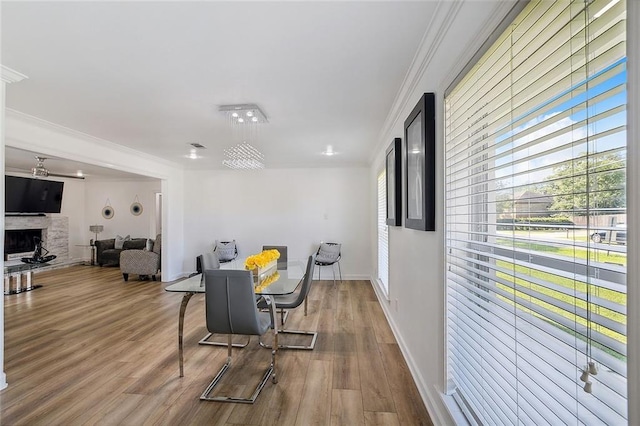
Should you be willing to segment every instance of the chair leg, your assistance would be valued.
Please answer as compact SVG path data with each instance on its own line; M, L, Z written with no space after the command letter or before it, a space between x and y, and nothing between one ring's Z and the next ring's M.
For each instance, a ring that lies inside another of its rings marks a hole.
M330 265L332 266L333 279L334 285L334 287L336 283L335 280L335 266L334 266L335 264Z
M302 345L294 345L278 344L276 338L274 341L274 345L268 345L263 343L261 339L259 341L260 346L270 349L276 347L280 349L285 349L308 350L313 350L317 339L317 332L304 331L294 330L279 330L277 334L282 334L305 335L312 336L310 344L306 346Z
M199 341L198 344L203 345L223 346L227 346L228 344L229 343L223 342L210 341L208 340L213 334L214 333L209 333ZM250 342L251 338L251 336L247 336L247 342L244 344L236 343L232 343L231 346L237 348L243 348L247 346Z
M340 262L338 260L337 264L338 264L339 271L340 281L342 285L342 279L343 281L342 277L341 272Z
M227 344L228 348L228 357L226 362L219 371L200 397L201 400L223 402L246 403L253 404L269 378L271 376L274 384L277 383L276 373L275 372L277 348L272 351L272 358L271 363L257 387L249 398L244 398L229 396L221 396L211 397L210 394L230 367L231 363L232 344L231 343L232 335L229 335ZM277 343L277 335L276 333L275 338Z
M126 283L128 280L129 274L123 273L123 278Z
M274 346L272 350L272 361L271 366L273 374L272 377L272 381L275 385L276 384L278 383L278 379L276 375L276 358L278 347L278 333L277 328L274 327Z

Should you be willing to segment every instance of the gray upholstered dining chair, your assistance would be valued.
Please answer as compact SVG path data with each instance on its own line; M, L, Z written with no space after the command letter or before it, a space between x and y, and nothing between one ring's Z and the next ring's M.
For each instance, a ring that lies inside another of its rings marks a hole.
M203 273L202 282L204 285L204 271L220 269L220 263L215 252L205 253L196 257L196 265L197 273ZM202 345L227 346L227 342L221 342L213 340L208 340L214 335L209 332L197 343ZM242 348L246 347L250 341L250 337L245 344L237 343L232 343L232 347Z
M215 269L220 269L220 264L216 252L210 253L205 253L196 257L196 269L198 273L202 273L206 270Z
M277 262L277 269L282 270L287 270L288 259L287 252L288 251L287 246L265 245L263 245L262 250L269 250L274 249L279 251L280 256Z
M268 313L262 312L257 309L253 282L250 271L236 270L204 270L205 284L205 296L206 326L210 333L228 334L228 354L226 362L203 393L199 399L210 401L250 403L254 402L270 376L273 383L277 383L276 368L276 361L278 334L275 318L276 314L274 304L268 296L262 296L259 301L270 309ZM274 339L274 346L272 350L271 363L257 387L249 398L229 396L210 396L213 390L231 366L232 353L231 334L251 335L263 336L269 329L273 329Z
M321 243L316 254L315 264L320 267L325 266L331 266L332 268L334 284L335 286L335 269L333 265L337 263L339 271L340 282L342 282L342 278L340 265L341 253L341 243L329 242L327 243ZM321 267L317 270L319 271L318 280L320 280Z
M307 297L309 293L313 279L313 274L317 256L313 255L308 258L306 270L303 278L301 287L299 292L288 295L280 296L274 296L274 301L277 310L279 308L282 316L284 309L295 309L304 303L304 314L307 315ZM284 334L307 335L312 337L310 344L306 346L300 345L288 345L282 344L278 347L284 349L294 349L313 350L317 339L317 332L280 329L277 333ZM271 348L278 344L274 341L274 345L268 345L260 341L260 344L264 347ZM258 308L267 308L267 305L262 302L258 304Z

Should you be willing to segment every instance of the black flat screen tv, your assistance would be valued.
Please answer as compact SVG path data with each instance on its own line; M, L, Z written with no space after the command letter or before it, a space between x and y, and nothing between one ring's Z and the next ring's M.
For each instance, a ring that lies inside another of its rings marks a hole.
M62 204L62 199L64 182L28 178L12 176L5 176L5 213L60 213Z

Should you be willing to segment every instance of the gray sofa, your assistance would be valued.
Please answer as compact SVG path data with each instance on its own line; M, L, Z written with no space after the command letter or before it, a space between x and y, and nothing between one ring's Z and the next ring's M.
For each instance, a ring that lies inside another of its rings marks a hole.
M147 238L135 238L130 240L125 241L123 245L123 249L115 249L115 239L99 240L95 241L96 251L96 261L99 266L119 266L120 258L120 253L124 250L129 250L133 249L140 250L144 250L146 245Z

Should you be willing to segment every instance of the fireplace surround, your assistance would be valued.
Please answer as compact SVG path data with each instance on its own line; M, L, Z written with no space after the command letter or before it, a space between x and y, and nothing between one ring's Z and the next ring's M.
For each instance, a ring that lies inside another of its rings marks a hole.
M56 255L59 260L67 260L69 257L69 225L68 217L64 216L32 216L27 215L21 216L5 216L5 244L10 237L8 231L19 231L23 230L39 231L43 246L52 254ZM5 260L10 259L17 259L33 254L34 247L27 251L10 254L7 252L5 246ZM33 243L32 237L30 242ZM23 253L26 255L19 255Z

